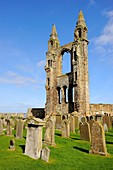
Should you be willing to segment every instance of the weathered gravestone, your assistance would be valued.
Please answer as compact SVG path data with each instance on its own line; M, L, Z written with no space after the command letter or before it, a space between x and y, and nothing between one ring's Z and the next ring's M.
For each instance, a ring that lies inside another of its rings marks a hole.
M63 121L62 119L61 128L61 135L62 137L66 137L69 138L70 134L70 124L69 120L65 119Z
M42 149L41 155L41 159L46 162L49 162L50 153L50 149L47 147L46 147Z
M8 136L12 135L12 127L11 120L9 119L7 119L7 134Z
M78 129L79 127L79 117L78 116L74 116L75 120L75 129Z
M93 124L92 128L92 132L91 135L92 133L91 138L91 150L88 152L94 154L98 154L106 156L107 155L107 151L106 147L105 138L104 130L102 126L99 122L95 121Z
M80 122L79 126L80 132L80 136L81 140L91 141L91 137L89 124L88 123L84 123L84 124Z
M3 134L3 123L1 119L0 120L0 134Z
M102 122L102 124L106 123L109 130L110 129L112 128L112 117L107 115L103 115Z
M104 132L108 132L108 128L106 123L105 122L103 126L104 128Z
M88 121L90 127L90 131L92 134L92 129L93 123L96 121L92 119L90 121L89 119L89 123Z
M17 119L16 132L16 138L22 139L23 137L23 132L24 124L24 120L20 119L18 121Z
M70 122L70 132L75 133L75 120L74 116L70 116L69 120Z
M44 137L44 144L49 145L55 146L56 145L55 142L55 118L56 120L55 116L51 116L46 122L45 132Z
M87 122L87 121L86 117L81 117L81 121L83 124Z
M27 133L26 143L25 148L25 154L35 159L36 159L40 158L42 147L42 128L45 124L45 122L40 119L36 118L33 118L33 122L34 121L32 124L28 124Z
M55 122L56 129L60 129L61 127L62 115L58 114L56 116L56 124Z

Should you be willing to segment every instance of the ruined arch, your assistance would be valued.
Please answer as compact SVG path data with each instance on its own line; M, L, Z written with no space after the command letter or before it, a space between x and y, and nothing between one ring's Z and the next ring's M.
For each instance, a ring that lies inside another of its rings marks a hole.
M71 67L72 63L71 58L71 53L69 48L63 48L61 52L62 60L62 74L65 74L71 72L72 68L71 70L72 65Z

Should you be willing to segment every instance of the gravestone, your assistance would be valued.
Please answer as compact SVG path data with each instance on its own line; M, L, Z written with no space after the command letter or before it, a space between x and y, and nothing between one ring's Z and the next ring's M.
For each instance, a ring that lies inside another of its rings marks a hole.
M54 138L55 134L54 135L55 131L55 116L52 116L49 118L48 119L46 122L45 130L44 139L44 144L49 145L55 146L56 145L55 142L55 136Z
M61 135L62 137L66 137L69 138L70 134L70 124L69 120L65 119L63 121L62 119L61 128Z
M104 116L103 114L102 124L106 123L109 130L110 129L112 128L112 117L105 114Z
M88 123L84 123L84 124L80 122L79 126L80 132L80 136L81 140L91 141L91 137L90 128Z
M81 117L81 121L83 124L87 122L87 121L86 117Z
M7 119L7 134L8 136L12 135L12 127L11 120L9 119Z
M35 159L36 159L40 158L42 147L42 128L45 124L45 122L40 119L36 118L33 118L33 120L34 122L30 124L28 124L27 133L26 141L25 150L25 155L27 155Z
M92 134L92 129L93 123L96 121L92 119L90 121L89 119L89 123L88 121L90 127L90 131Z
M50 149L47 147L46 147L42 149L41 155L41 159L46 162L49 162L50 153Z
M104 132L108 132L108 128L106 123L105 122L103 126L104 128Z
M75 120L75 129L79 129L79 117L78 116L74 116Z
M0 120L0 134L3 134L3 123L1 119Z
M61 125L62 117L60 114L57 114L56 117L56 124L55 122L56 129L61 129Z
M70 122L70 132L75 133L75 120L74 116L70 116L69 120Z
M103 127L99 122L95 121L93 124L92 128L92 132L91 135L92 133L91 138L91 150L88 152L94 154L98 154L106 156L107 154L107 152L105 140L105 136Z
M16 132L16 138L21 139L23 138L23 132L24 124L24 120L20 119L18 121L17 119Z
M10 144L9 149L13 151L15 150L15 142L12 138L10 141Z

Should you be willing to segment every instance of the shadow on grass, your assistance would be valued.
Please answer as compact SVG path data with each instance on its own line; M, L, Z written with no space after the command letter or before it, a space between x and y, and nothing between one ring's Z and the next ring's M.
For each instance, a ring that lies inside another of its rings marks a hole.
M80 140L80 138L72 137L69 138L75 140Z
M112 136L113 138L113 134L107 134L107 133L104 135L108 136Z
M89 154L89 150L75 146L73 148L78 150Z
M19 148L20 146L24 154L25 152L25 145L19 145Z
M113 144L113 142L107 141L106 140L106 144Z
M60 136L61 138L61 134L60 134L56 132L55 131L55 135Z
M26 139L25 135L23 138Z

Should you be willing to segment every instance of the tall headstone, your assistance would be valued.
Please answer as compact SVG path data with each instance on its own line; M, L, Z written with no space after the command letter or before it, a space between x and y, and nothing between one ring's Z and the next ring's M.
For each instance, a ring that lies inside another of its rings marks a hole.
M42 147L42 128L45 124L45 122L39 119L34 119L36 120L32 123L34 124L28 124L27 133L26 143L25 148L25 154L35 159L36 159L40 158Z
M69 120L65 119L63 121L62 119L61 128L61 135L62 137L66 137L69 138L70 134L70 124Z
M75 129L79 129L79 117L77 116L73 117L75 118Z
M81 121L83 124L87 122L87 121L86 117L81 117Z
M70 122L70 132L75 133L75 120L74 116L70 116L69 120Z
M18 121L17 119L16 132L16 138L22 139L23 137L23 132L24 124L24 120L20 119Z
M56 145L55 142L55 116L51 116L46 122L45 132L44 137L44 144L49 145L55 146Z
M7 119L7 134L8 136L12 135L12 127L11 120L9 119Z
M88 123L84 123L84 124L80 122L79 126L80 132L80 136L81 140L91 141L91 137L90 128Z
M3 123L1 119L0 120L0 134L3 134Z
M96 121L92 119L90 121L89 119L89 123L88 121L90 127L90 131L92 134L92 129L93 123Z
M99 122L95 121L93 124L92 128L92 132L91 135L92 133L91 138L91 150L88 152L94 154L98 154L106 156L107 154L107 150L105 140L105 136L103 127Z

